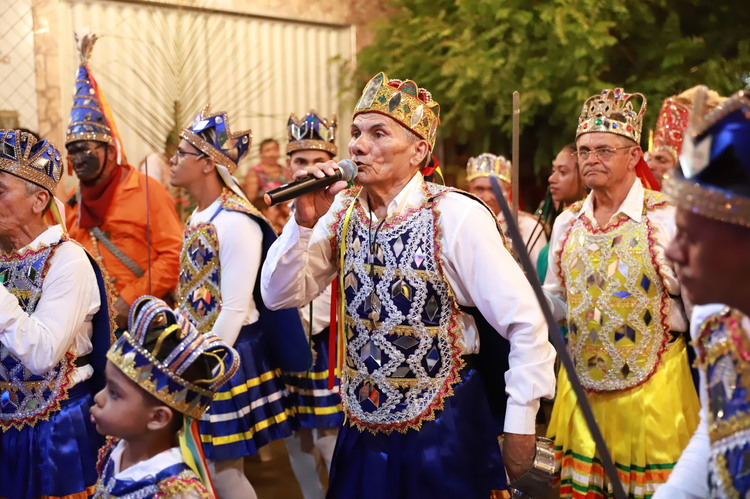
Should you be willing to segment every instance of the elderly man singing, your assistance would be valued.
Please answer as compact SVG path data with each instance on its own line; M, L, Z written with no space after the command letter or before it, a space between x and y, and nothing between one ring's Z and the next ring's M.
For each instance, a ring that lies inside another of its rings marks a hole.
M355 187L344 190L343 182L296 199L296 213L270 251L262 272L262 289L269 307L303 306L338 275L337 299L343 306L339 318L339 343L343 345L342 392L346 421L338 436L330 480L329 497L488 497L495 491L507 488L497 438L504 413L504 461L511 479L523 474L532 463L534 447L534 423L540 397L550 397L554 390L553 353L539 308L522 272L506 249L493 214L472 196L424 181L423 172L434 144L439 120L439 105L412 81L390 80L381 72L368 83L354 111L349 152L358 170ZM477 368L501 340L500 336L510 341L510 356L493 358L494 365L510 364L504 377L493 372L480 373ZM328 161L295 172L295 177L332 175L337 164Z

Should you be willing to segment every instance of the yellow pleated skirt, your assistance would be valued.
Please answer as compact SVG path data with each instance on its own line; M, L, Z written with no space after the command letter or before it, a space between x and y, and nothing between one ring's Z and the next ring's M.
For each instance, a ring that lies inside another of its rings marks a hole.
M699 402L689 367L685 342L681 337L663 353L661 363L651 378L643 384L632 389L608 393L589 393L589 400L625 490L631 498L648 498L654 493L657 486L666 481L677 460L697 427L699 418ZM556 464L561 497L588 498L612 497L611 488L605 476L592 439L578 406L577 400L564 369L560 369L557 396L553 408L548 434L554 441Z

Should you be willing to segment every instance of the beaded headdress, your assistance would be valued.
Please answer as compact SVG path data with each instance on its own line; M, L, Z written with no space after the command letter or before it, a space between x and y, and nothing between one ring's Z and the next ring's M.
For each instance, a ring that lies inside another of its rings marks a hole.
M476 178L487 177L494 173L501 179L507 183L511 183L511 162L502 156L497 156L490 153L484 153L476 157L472 157L468 160L467 167L467 177L465 181L470 182Z
M647 99L640 93L629 94L624 92L622 88L606 89L599 94L592 96L584 102L581 113L579 117L576 138L585 133L600 132L612 133L626 137L638 143L641 136L642 122L647 106ZM639 111L635 111L636 99L640 99L641 103Z
M677 206L695 213L724 222L750 227L750 91L744 90L738 92L711 111L708 109L710 98L708 89L703 87L696 93L687 129L684 135L678 166L664 177L663 190Z
M110 109L104 96L93 75L88 64L94 45L98 38L96 34L86 32L81 35L74 33L80 58L80 63L77 73L73 103L70 115L70 122L66 132L66 145L76 141L95 141L114 144L120 164L126 162L120 137Z
M670 97L664 101L658 116L656 126L654 131L653 144L651 151L668 151L676 162L678 156L683 137L683 133L687 125L690 110L688 106L678 101L674 97Z
M364 113L374 112L389 116L411 131L428 142L431 151L434 147L437 129L439 124L440 107L438 103L433 100L431 95L427 90L418 87L414 81L389 80L386 74L381 71L371 79L364 89L362 95L354 109L354 116Z
M668 151L676 162L678 158L683 138L683 134L688 125L688 120L694 97L699 87L699 85L677 95L667 98L664 102L658 116L654 134L652 151ZM706 106L708 110L712 109L724 100L720 95L712 90L708 90Z
M288 123L288 140L286 152L290 154L296 151L305 150L320 150L328 152L335 157L337 153L337 147L335 143L336 135L337 122L335 114L330 120L317 115L316 111L310 110L306 116L300 120L293 114L291 114Z
M0 130L0 170L7 172L40 186L47 190L53 195L62 173L61 157L59 151L46 139L39 140L32 134L17 130Z
M171 310L163 300L150 296L143 296L134 302L129 313L129 331L123 333L107 353L108 359L129 378L169 407L194 419L200 418L212 401L217 389L232 376L239 366L239 357L235 351L214 334L201 334L187 319ZM212 371L211 378L188 381L181 376L197 362L207 362ZM178 345L170 352L162 352L163 345L169 337L169 343Z
M206 105L197 115L190 126L181 131L180 136L210 157L214 162L227 168L232 176L237 169L239 161L247 154L251 144L252 134L250 130L235 132L230 131L228 114L223 111L212 113L210 109L210 105Z
M248 153L252 140L252 132L248 130L237 132L232 132L229 126L229 118L227 113L223 111L212 113L209 104L204 107L194 119L190 126L180 131L180 136L213 160L222 179L226 186L232 190L242 198L246 197L233 175L238 168L239 161Z

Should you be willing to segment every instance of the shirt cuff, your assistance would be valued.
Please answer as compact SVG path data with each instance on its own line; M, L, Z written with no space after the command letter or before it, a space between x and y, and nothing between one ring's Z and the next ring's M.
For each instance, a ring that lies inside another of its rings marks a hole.
M536 434L536 418L539 407L539 399L534 400L525 405L518 404L509 399L507 402L504 429L505 433L526 434Z

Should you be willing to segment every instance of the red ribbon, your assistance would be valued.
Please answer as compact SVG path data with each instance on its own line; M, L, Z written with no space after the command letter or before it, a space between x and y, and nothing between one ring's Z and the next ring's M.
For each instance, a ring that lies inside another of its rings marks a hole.
M432 165L430 166L425 166L421 171L422 175L425 177L431 176L439 166L439 162L435 155L433 153L432 156Z
M637 164L635 170L637 176L641 181L643 187L651 190L660 191L660 186L645 160L644 156L642 155Z

